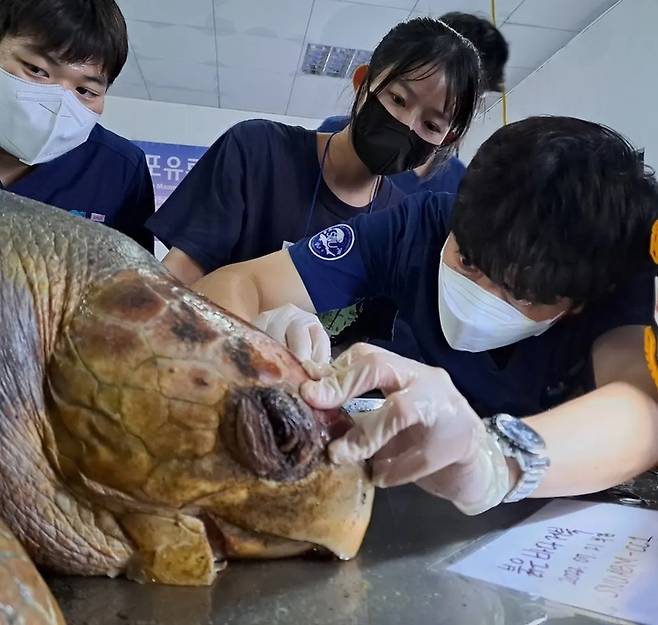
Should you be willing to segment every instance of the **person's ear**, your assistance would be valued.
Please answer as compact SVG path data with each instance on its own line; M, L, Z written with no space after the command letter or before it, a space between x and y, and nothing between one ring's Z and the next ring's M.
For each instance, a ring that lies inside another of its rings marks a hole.
M352 82L355 94L361 86L365 80L369 70L369 67L366 63L361 65L357 66L352 75Z

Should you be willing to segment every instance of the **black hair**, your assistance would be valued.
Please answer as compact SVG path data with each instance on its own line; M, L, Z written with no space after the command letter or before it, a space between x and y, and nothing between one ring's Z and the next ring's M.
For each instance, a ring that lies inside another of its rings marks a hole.
M116 79L124 65L128 54L128 39L125 21L115 0L0 0L0 41L8 36L24 36L32 38L39 49L55 56L61 61L68 63L79 62L96 63L102 66L110 84Z
M450 139L434 153L435 164L443 163L451 155L469 127L478 103L480 91L480 66L479 55L473 44L450 27L435 19L423 17L400 23L388 32L373 52L365 79L357 90L351 114L352 123L369 92L378 95L394 80L422 70L422 75L414 77L417 81L427 77L438 71L442 71L446 79L446 101L451 103L451 116ZM372 89L372 81L384 75L376 88Z
M460 185L454 208L451 227L461 254L467 263L477 267L494 283L508 290L515 298L537 303L552 304L562 297L571 299L576 307L603 296L631 274L649 266L649 241L651 226L658 217L658 187L652 171L645 167L634 148L619 134L599 124L569 117L532 117L501 128L482 145L470 164Z
M504 86L504 69L509 57L509 45L499 30L488 20L471 14L456 12L443 14L439 19L470 40L478 51L480 55L483 77L482 90L503 92Z

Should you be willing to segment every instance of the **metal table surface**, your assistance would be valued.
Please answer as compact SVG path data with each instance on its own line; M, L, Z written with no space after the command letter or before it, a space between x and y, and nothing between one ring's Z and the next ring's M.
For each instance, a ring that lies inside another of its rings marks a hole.
M53 577L48 580L70 625L400 625L537 625L541 623L565 625L620 622L452 574L445 569L452 556L480 539L485 540L529 515L542 506L538 501L502 506L478 517L464 517L450 504L410 486L377 492L373 519L360 555L351 562L301 558L275 561L231 562L211 588L185 588L143 585L120 579Z

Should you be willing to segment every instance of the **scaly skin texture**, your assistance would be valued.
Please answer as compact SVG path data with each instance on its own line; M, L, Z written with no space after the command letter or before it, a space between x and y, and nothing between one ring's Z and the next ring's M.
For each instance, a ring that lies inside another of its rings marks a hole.
M306 374L290 353L263 334L176 283L156 261L119 233L0 191L0 515L35 562L65 573L127 575L142 581L192 585L212 583L220 562L233 557L282 557L320 547L346 559L356 554L369 520L373 490L361 466L335 467L327 461L325 446L330 438L348 425L343 414L312 412L297 395Z

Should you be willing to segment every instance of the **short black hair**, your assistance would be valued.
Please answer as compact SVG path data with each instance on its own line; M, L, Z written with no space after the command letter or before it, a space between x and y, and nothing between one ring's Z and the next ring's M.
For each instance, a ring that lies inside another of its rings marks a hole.
M115 80L126 62L128 51L128 38L125 20L115 0L0 0L0 41L8 36L24 36L32 38L39 49L55 56L60 60L67 63L79 62L96 63L102 66L110 84Z
M420 80L442 70L446 80L446 101L451 104L450 141L435 151L434 164L442 163L453 154L460 140L468 130L479 101L481 75L479 54L473 44L441 21L423 17L400 23L388 32L373 52L365 79L357 91L351 115L352 122L368 93L379 94L394 80L422 70L423 74L415 79ZM372 88L373 79L384 76L376 88Z
M570 298L577 307L603 296L631 274L650 266L648 250L651 226L658 217L658 186L652 171L645 167L638 153L621 135L603 125L568 117L532 117L500 128L480 148L467 169L456 198L451 225L461 255L496 284L508 290L514 297L535 303L552 304L562 297Z
M483 78L482 87L484 91L500 92L504 90L504 69L509 57L509 47L507 42L500 31L488 20L472 14L457 12L449 12L438 18L471 41L479 52L482 66Z

